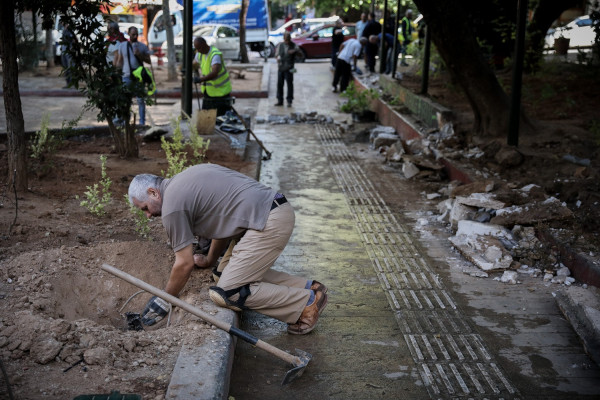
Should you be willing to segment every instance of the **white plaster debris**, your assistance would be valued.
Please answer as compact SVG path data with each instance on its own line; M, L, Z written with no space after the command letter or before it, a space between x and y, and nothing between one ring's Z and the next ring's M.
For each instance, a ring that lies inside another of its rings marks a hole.
M413 163L409 162L404 162L402 167L402 171L406 178L409 179L415 176L420 172L419 168L414 165Z
M504 271L503 275L500 277L494 278L494 280L497 280L503 283L507 283L513 285L519 283L517 279L518 275L519 274L515 271Z

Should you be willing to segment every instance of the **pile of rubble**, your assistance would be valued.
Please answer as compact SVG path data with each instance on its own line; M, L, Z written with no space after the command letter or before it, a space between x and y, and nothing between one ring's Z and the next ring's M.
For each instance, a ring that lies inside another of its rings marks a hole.
M273 125L284 124L306 123L307 124L327 123L329 124L334 122L333 118L329 116L322 115L315 111L304 113L300 113L294 112L287 115L270 115L266 118L262 117L256 117L256 124L263 124L268 123Z
M455 248L477 267L477 271L468 273L480 277L488 277L493 272L503 272L494 279L511 284L519 283L519 274L540 277L545 281L559 284L570 285L575 282L568 268L561 263L559 249L549 248L536 237L535 226L557 220L567 220L573 216L565 204L554 197L546 195L542 188L534 184L518 187L496 179L484 179L468 184L452 181L437 191L426 195L428 200L442 199L437 206L439 213L435 218L438 222L447 224L455 235L449 238ZM436 132L434 138L403 142L392 127L377 126L370 130L370 140L372 148L385 155L386 161L400 169L407 179L426 179L442 182L445 178L444 166L437 161L433 143L451 136L451 126ZM477 156L477 152L471 151L471 156Z

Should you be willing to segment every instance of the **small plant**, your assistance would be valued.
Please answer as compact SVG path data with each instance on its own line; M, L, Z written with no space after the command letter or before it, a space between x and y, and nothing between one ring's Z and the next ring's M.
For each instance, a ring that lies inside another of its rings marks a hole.
M169 178L186 169L187 165L187 154L184 149L183 136L180 125L181 117L179 117L171 121L174 126L174 133L171 141L168 141L163 135L161 138L161 147L165 152L166 158L168 163L168 167L167 171L160 171L165 177Z
M340 106L340 111L347 113L351 113L362 114L370 109L371 101L378 98L379 94L376 90L372 88L360 91L356 89L354 82L351 82L347 89L339 95L348 99L348 101Z
M35 136L31 145L32 154L32 158L37 159L42 158L45 153L51 152L54 150L53 141L51 140L51 136L48 131L50 117L50 113L44 113L42 117L40 130L35 132Z
M173 176L190 166L204 162L205 155L210 143L210 140L204 140L198 133L196 126L188 121L190 129L190 138L189 142L185 142L181 128L181 117L171 120L174 127L173 136L171 142L161 136L161 146L165 153L168 164L168 171L160 171L164 176L168 178ZM192 155L191 159L188 159L190 151Z
M210 144L210 140L206 140L198 134L197 125L193 124L190 118L187 118L190 129L190 141L189 145L191 148L193 156L192 163L197 164L203 163L206 155L206 153Z
M106 169L106 163L107 157L103 155L100 156L101 164L101 179L99 184L97 183L92 186L87 186L87 191L84 193L86 200L81 200L80 205L87 208L91 213L97 216L102 216L106 213L105 208L110 202L111 198L110 187L112 183L111 179L107 176ZM79 196L75 197L79 199Z
M148 219L143 211L129 202L129 198L126 193L124 196L126 202L129 206L130 212L133 214L135 227L134 228L135 232L142 237L150 239L149 233L150 233L149 219Z

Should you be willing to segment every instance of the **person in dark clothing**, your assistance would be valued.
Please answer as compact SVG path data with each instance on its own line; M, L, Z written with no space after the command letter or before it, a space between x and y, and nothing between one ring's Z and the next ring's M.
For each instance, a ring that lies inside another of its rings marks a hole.
M331 43L332 49L332 53L331 62L333 67L336 67L337 55L340 49L340 47L344 41L343 27L343 23L341 19L338 19L335 24L333 31Z
M382 36L381 32L378 36L379 44L380 46L385 44L387 50L386 65L385 74L390 74L393 68L394 62L396 62L399 54L400 54L402 47L396 36L396 39L393 34L389 33L385 33L385 41L381 40ZM396 52L395 57L393 54L394 48L393 48L395 38L396 40Z
M283 106L284 80L287 84L287 94L286 98L288 106L292 106L294 88L293 87L293 77L295 56L298 50L297 45L291 41L291 33L286 31L283 35L283 42L279 44L277 53L278 71L277 96L278 102L274 105L279 106Z
M375 72L375 67L376 57L378 49L378 45L369 39L365 47L365 61L367 68L370 72ZM368 18L368 22L363 31L362 36L368 39L372 36L376 36L381 33L382 27L380 23L376 21L374 13L370 12Z

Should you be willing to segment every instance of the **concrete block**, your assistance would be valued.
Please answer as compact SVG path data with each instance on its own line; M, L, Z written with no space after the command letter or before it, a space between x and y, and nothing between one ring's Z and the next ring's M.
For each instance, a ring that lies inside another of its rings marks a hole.
M462 204L475 207L488 209L492 209L497 210L506 207L506 203L499 201L495 199L495 195L491 193L472 193L467 197L461 196L457 196L455 200Z

